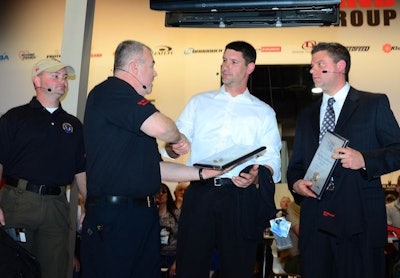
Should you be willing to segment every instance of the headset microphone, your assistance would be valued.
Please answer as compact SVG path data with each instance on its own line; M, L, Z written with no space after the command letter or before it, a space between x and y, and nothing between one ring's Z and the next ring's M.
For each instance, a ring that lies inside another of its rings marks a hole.
M125 72L129 74L134 78L141 84L143 89L146 90L147 88L147 86L142 83L138 78L131 73L126 70L125 70L121 68L115 68L117 69Z
M336 73L343 74L345 73L337 72L332 72L325 70L323 70L322 73Z
M34 88L45 89L49 92L53 91L52 90L51 88L37 87Z

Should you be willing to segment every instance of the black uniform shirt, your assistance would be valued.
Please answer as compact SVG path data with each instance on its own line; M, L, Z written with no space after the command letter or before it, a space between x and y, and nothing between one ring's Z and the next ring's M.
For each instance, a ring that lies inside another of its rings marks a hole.
M62 109L61 104L57 110L51 113L45 109L34 96L30 103L17 107L11 109L0 118L0 162L3 166L3 177L8 177L21 179L25 179L33 183L52 185L64 185L71 184L74 178L74 175L85 171L85 155L83 137L83 128L81 122L75 117Z
M85 147L87 152L87 179L88 196L100 196L109 195L128 196L139 198L156 194L160 188L161 180L159 163L161 159L156 139L147 135L139 129L146 119L158 110L147 100L136 92L130 84L116 77L111 77L98 85L89 93L85 111L84 128Z

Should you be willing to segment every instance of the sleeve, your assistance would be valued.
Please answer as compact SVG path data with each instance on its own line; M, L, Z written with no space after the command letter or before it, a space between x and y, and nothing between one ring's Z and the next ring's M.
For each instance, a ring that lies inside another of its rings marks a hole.
M287 170L287 178L288 188L290 192L292 192L293 197L296 203L300 204L304 197L298 194L293 191L293 184L298 180L303 178L307 170L304 166L304 161L303 152L304 148L302 147L303 141L303 135L301 123L305 120L302 121L300 116L297 121L293 148L291 157L290 158Z
M257 159L257 162L263 165L268 165L274 170L273 177L274 182L279 182L281 179L281 157L280 150L281 152L282 143L277 123L274 113L269 113L263 125L263 131L261 141L267 148L266 153L262 156Z
M194 129L195 117L198 104L198 96L193 96L185 107L176 121L176 124L180 132L184 134L188 139L191 143L192 142Z
M7 116L8 115L7 113L1 117L0 120L0 163L4 165L6 161L10 151L11 147L10 147L12 140L12 133L13 135L12 126L16 127L10 123L10 121Z
M375 120L374 124L375 128L375 137L377 141L378 148L374 148L370 150L362 152L365 162L367 175L368 179L373 179L387 173L400 169L400 131L399 126L390 107L389 101L386 95L382 94L375 94L378 100L372 100L376 105L376 109L368 111L371 113L375 113Z
M104 117L106 117L109 122L115 125L139 134L141 134L140 128L144 121L158 110L151 102L142 96L132 91L129 91L125 93L118 92L118 93L100 95L96 95L96 98L105 98L97 102L99 105L99 113L103 113ZM114 108L118 106L118 110Z

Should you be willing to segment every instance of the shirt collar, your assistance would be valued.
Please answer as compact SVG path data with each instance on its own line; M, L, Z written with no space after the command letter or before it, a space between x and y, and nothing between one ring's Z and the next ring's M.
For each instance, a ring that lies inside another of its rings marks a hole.
M238 95L234 97L228 92L225 89L225 85L222 85L218 91L218 94L214 97L223 99L222 98L234 100L242 100L250 102L252 102L252 96L247 87L246 89L243 93Z
M338 103L340 107L341 106L342 106L345 100L350 89L350 86L348 82L346 82L344 86L333 96L335 100L335 103ZM333 97L324 93L323 96L323 103L325 106L329 98Z
M45 109L42 104L38 101L36 96L33 96L31 100L29 105L34 108L43 108ZM55 112L58 111L56 112L60 111L64 111L63 110L61 103L62 102L60 102L58 107Z

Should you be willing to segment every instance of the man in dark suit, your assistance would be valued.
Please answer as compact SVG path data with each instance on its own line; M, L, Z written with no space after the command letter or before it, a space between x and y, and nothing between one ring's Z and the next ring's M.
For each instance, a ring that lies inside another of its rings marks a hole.
M384 247L387 242L384 194L379 176L400 169L400 129L391 109L386 95L359 91L349 85L348 77L351 61L347 48L337 43L319 43L312 50L311 73L316 86L323 90L323 98L303 111L297 121L293 154L290 160L287 173L288 185L298 203L301 202L300 232L299 247L303 262L302 269L304 278L383 277L385 273L384 256ZM335 98L333 106L335 122L334 131L349 140L349 146L333 149L332 158L339 160L333 172L333 181L319 200L310 188L314 182L304 180L304 176L318 146L320 130L330 96Z

